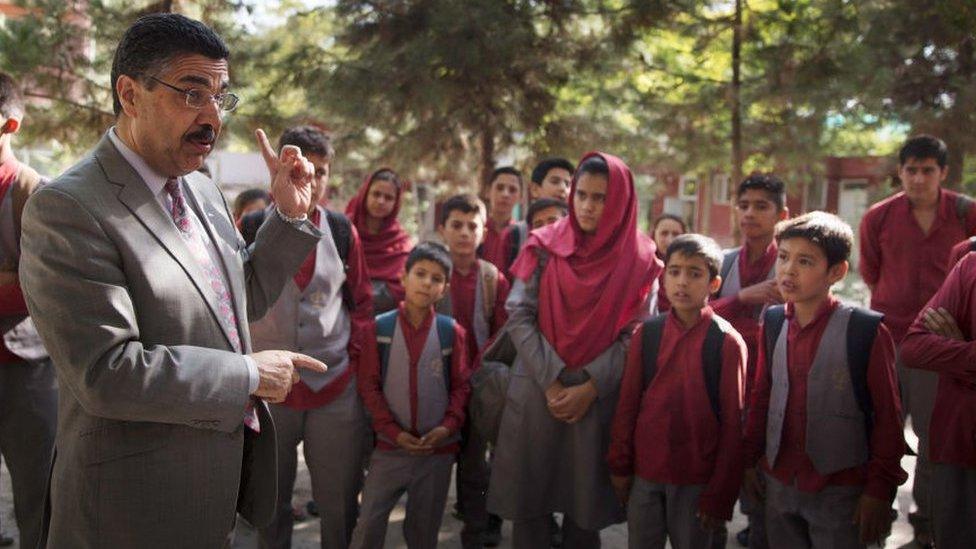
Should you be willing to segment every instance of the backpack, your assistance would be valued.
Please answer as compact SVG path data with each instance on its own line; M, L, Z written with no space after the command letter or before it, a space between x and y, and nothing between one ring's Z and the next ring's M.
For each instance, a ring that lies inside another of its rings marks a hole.
M481 269L481 275L478 283L481 284L482 290L483 313L486 319L490 322L493 316L495 303L497 296L497 288L499 277L499 270L495 265L487 261L479 259L478 263Z
M398 310L394 309L376 316L375 322L376 328L376 340L379 351L381 363L381 379L385 379L386 373L388 368L389 356L398 316ZM435 320L437 333L441 349L443 370L445 383L448 393L450 393L451 381L451 366L455 331L454 333L455 323L454 319L446 315L436 314Z
M865 417L866 431L870 440L874 420L874 409L867 381L867 372L872 347L879 325L883 318L882 314L875 311L854 306L849 322L846 335L848 362L855 399L859 408ZM768 307L763 318L763 329L765 334L766 354L766 366L771 372L775 345L785 322L785 307L781 305Z
M528 223L525 221L521 221L513 225L508 253L509 262L508 267L510 268L520 253L522 246L526 240L529 232Z
M702 350L703 371L706 389L711 407L717 419L721 422L720 389L722 362L722 350L725 334L719 321L713 318L707 332ZM656 374L658 357L661 340L668 314L661 314L643 322L641 346L643 371L642 376L642 391L646 390Z
M325 209L326 219L344 271L347 275L349 271L348 258L352 240L352 228L351 223L345 215ZM240 230L248 247L255 241L257 232L266 219L267 210L258 210L242 217L240 221ZM343 302L349 312L355 311L355 301L347 281L342 284L341 292Z

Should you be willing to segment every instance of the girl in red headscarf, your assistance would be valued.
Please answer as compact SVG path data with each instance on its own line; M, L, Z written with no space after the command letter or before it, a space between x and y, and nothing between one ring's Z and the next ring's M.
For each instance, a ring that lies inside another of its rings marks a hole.
M346 213L356 228L362 243L368 272L373 288L374 315L394 309L404 296L400 279L407 257L412 246L412 240L402 227L397 219L402 199L402 184L394 171L384 167L368 177L347 206Z
M489 490L489 510L514 521L513 548L548 547L550 513L563 513L564 545L574 547L599 547L599 530L626 518L614 495L604 456L608 448L609 430L625 360L627 342L634 324L650 315L655 299L652 289L663 266L655 256L654 241L637 230L637 199L630 170L619 158L601 152L585 155L573 179L569 216L547 227L533 231L511 271L516 280L507 303L510 317L504 329L518 353L511 371L506 404L500 424Z

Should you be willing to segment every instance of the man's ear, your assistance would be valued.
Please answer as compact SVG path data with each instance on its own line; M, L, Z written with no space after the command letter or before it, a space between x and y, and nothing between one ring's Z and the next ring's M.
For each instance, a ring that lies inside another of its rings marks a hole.
M118 77L115 88L123 111L127 116L136 117L135 101L137 96L141 90L137 89L141 86L136 80L129 76L123 74Z
M11 134L15 133L19 130L21 123L19 118L15 117L8 117L4 122L2 126L0 126L0 134Z

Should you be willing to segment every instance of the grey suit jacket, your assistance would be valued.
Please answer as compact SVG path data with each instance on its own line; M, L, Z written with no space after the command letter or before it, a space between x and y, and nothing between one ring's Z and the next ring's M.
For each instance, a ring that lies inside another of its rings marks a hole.
M228 335L217 316L217 302L201 267L195 263L177 228L142 180L105 135L92 153L29 199L23 218L20 275L30 313L56 368L61 389L56 455L51 478L47 547L217 547L223 545L234 521L235 507L254 524L270 521L275 498L274 429L265 405L259 406L260 436L242 427L249 377L244 357L234 352ZM308 222L297 228L272 215L260 229L254 244L248 249L233 225L224 197L210 180L199 174L187 175L188 199L220 253L228 280L245 352L251 351L246 320L260 318L317 242L321 234Z

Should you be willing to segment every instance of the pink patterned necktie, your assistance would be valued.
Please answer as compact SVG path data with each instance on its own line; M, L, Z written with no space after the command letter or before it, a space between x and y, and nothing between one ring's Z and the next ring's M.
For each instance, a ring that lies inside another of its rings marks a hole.
M177 179L169 178L164 186L171 199L172 203L170 213L193 257L203 270L211 288L218 300L218 310L221 321L227 329L233 347L236 352L241 352L242 348L237 323L237 319L233 309L232 300L219 267L214 262L203 241L204 236L197 230L188 214L186 201L181 188ZM259 422L253 406L253 402L249 401L245 413L244 424L258 433Z

